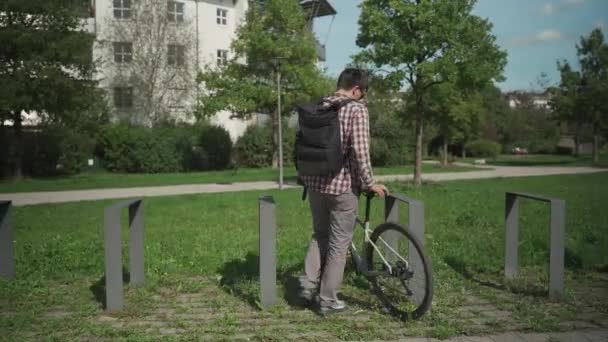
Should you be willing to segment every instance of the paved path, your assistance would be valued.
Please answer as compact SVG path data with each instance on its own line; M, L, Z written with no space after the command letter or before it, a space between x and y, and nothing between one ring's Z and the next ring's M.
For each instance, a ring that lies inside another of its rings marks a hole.
M493 342L579 342L603 342L608 341L608 329L588 329L586 330L579 330L566 332L546 333L531 333L509 332L500 334L483 336L463 336L442 340L430 338L406 338L393 341L406 342Z
M14 206L94 200L160 196L207 193L230 192L253 190L264 190L277 189L277 182L261 181L259 182L248 182L225 184L195 184L167 186L103 189L45 192L17 193L0 194L0 200L11 200ZM604 169L588 167L513 167L491 166L489 167L479 167L480 171L423 174L423 181L440 181L529 176L539 176L565 174L582 174L608 171L608 169ZM413 175L386 175L376 177L380 182L412 180ZM298 186L290 184L284 188L293 188Z

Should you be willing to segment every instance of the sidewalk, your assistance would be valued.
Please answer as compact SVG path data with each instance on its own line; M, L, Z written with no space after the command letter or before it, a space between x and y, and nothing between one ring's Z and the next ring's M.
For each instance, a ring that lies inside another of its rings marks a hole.
M277 183L269 181L262 181L258 182L246 182L227 184L194 184L170 186L126 188L101 189L48 192L13 193L0 194L0 200L11 200L14 206L19 206L52 203L58 203L95 200L140 197L168 196L173 195L245 191L252 190L269 190L278 188ZM490 167L480 167L479 171L444 173L436 173L422 174L423 181L442 181L480 179L510 177L540 176L564 174L583 174L601 172L607 172L608 169L604 169L588 167L510 167L492 166ZM387 175L375 177L381 182L400 181L407 181L412 179L414 175ZM284 188L294 188L299 186L293 184L287 184Z
M509 332L496 335L478 336L463 336L442 340L431 338L407 338L394 341L405 342L490 342L577 342L603 342L608 341L608 329L587 329L585 330L578 330L566 332L536 333L529 333Z

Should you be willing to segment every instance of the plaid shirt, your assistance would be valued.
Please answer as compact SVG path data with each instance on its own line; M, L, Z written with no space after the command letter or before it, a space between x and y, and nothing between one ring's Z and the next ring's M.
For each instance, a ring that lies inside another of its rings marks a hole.
M348 156L345 161L343 168L335 175L331 176L301 176L301 179L306 187L311 191L335 195L339 195L347 192L351 190L358 195L362 187L369 187L374 184L369 151L369 116L366 106L356 101L353 101L340 108L339 117L341 129L341 143L343 154ZM347 97L339 96L332 96L324 99L330 102L347 100Z

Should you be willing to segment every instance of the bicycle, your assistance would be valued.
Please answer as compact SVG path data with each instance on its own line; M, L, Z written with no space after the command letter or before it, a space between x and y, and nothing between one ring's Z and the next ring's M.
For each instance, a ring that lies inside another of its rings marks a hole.
M433 294L433 285L431 265L418 238L413 235L407 227L397 223L389 222L380 224L372 231L370 227L370 215L371 201L375 194L366 193L365 221L361 221L357 216L356 223L364 229L364 240L362 250L367 257L364 261L359 253L354 240L351 244L350 251L356 272L366 277L371 283L375 292L388 310L393 314L406 319L410 316L414 319L418 319L426 313L431 306ZM390 281L396 282L397 286L391 286Z

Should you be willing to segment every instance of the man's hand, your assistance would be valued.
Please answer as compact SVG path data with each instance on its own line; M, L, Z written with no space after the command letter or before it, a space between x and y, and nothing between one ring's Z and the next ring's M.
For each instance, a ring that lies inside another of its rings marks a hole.
M383 198L387 195L389 194L388 189L382 184L374 184L369 188L369 192L371 192L379 195L379 197Z

